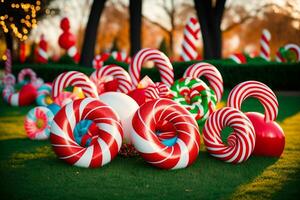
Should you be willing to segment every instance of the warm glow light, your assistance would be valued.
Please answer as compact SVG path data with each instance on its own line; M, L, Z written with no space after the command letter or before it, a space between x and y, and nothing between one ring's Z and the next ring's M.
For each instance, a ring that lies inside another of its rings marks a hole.
M7 60L7 56L5 54L2 56L2 60L5 61Z

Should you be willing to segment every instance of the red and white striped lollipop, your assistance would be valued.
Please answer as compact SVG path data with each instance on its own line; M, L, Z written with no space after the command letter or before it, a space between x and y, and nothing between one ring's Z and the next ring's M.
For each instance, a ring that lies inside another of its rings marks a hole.
M196 43L199 42L200 36L200 26L196 18L194 17L190 17L185 27L184 32L184 36L182 44L182 51L180 55L180 60L183 61L187 61L194 60L196 59L198 54L197 52Z
M18 77L18 82L20 83L24 81L25 77L25 76L29 76L30 77L30 81L31 83L35 83L37 79L36 73L31 69L30 68L27 68L23 69L19 72Z
M222 97L223 91L223 81L222 76L215 66L212 65L208 63L202 62L194 64L187 68L183 76L183 78L190 77L194 78L198 78L202 76L204 76L207 80L209 82L210 86L215 93L217 98L218 102L220 102Z
M266 60L269 61L270 61L270 44L271 36L270 32L266 29L263 29L262 34L260 41L260 48L261 52L260 53L260 57L261 57Z
M111 107L108 106L97 99L91 98L86 98L82 99L76 100L63 107L55 116L51 128L50 140L54 150L58 157L70 164L81 167L92 167L90 168L100 167L108 163L116 156L122 145L123 131L118 117ZM98 127L100 131L99 135L93 138L89 147L83 147L76 143L73 132L77 123L85 119L94 121Z
M65 88L69 86L80 87L86 97L92 97L97 98L98 96L97 89L94 83L84 74L80 72L74 71L68 71L70 72L65 72L61 74L53 81L52 90L52 98L54 98L58 96Z
M120 92L127 94L132 88L132 82L128 72L121 67L116 65L107 65L97 70L91 74L90 79L97 87L104 83L106 78L111 77L119 82L118 83L118 87L117 91ZM98 88L98 93L100 92Z
M250 156L254 149L255 145L255 133L254 128L248 117L238 110L230 107L225 107L216 111L210 115L205 124L203 130L203 138L206 148L211 155L217 158L226 162L235 163L239 163L247 160ZM221 135L221 131L228 126L233 129L233 133L230 134L235 136L228 141L228 145L225 145L222 141Z
M157 167L167 169L173 169L184 168L192 164L198 156L200 144L200 137L198 125L194 118L190 115L188 111L174 101L167 99L156 99L145 103L137 110L132 120L133 131L131 135L133 144L142 157L149 163ZM172 146L167 146L163 145L155 132L158 125L161 121L166 121L172 124L176 130L178 135L176 143Z
M266 85L260 82L256 81L247 81L239 84L233 88L228 97L227 106L235 108L240 110L242 105L243 101L249 97L254 97L256 98L260 101L263 106L265 110L265 120L266 122L270 121L274 121L276 119L278 112L278 102L276 96L272 90Z
M171 91L169 87L165 84L160 82L156 83L155 83L148 86L145 91L145 94L148 100L162 98L170 98L171 96Z
M123 51L113 51L111 54L111 55L116 61L128 63L129 64L131 60L130 56L125 52Z
M140 80L140 74L143 63L147 61L153 61L155 65L158 69L161 77L161 82L165 83L169 88L173 83L174 81L174 74L172 65L168 57L163 53L155 49L147 48L143 48L145 49L140 50L133 58L129 67L129 74L132 80L132 81L134 88L132 89L136 88Z

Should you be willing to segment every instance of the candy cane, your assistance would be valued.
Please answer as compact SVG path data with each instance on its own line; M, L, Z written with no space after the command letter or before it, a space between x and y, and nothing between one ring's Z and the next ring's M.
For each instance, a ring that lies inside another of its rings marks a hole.
M286 61L284 57L282 55L280 51L278 51L277 50L275 59L276 61L281 63Z
M74 71L71 71L60 74L53 82L52 91L52 98L54 98L58 96L63 90L65 87L70 86L80 87L85 95L85 96L89 97L93 97L97 98L98 96L97 89L94 83L84 74L80 72Z
M254 97L258 99L261 103L263 106L265 110L265 120L266 122L273 121L276 119L278 112L278 102L276 96L272 90L269 87L262 83L257 81L247 81L239 84L233 88L228 97L227 106L235 108L240 110L241 108L242 102L249 97Z
M200 144L200 137L198 125L188 111L173 101L168 99L157 99L145 103L138 109L134 116L132 121L133 129L131 134L133 143L135 147L142 157L149 163L155 166L166 169L173 169L184 168L192 164L198 156ZM155 133L155 129L158 123L165 120L173 124L178 134L178 138L173 146L166 146L160 142L159 138Z
M111 54L112 57L117 61L121 62L130 63L131 59L129 55L127 55L127 53L123 51L121 52L115 51L114 50Z
M270 32L266 29L263 29L261 38L260 43L260 50L261 48L260 57L261 57L266 60L269 61L270 61L270 44L271 36Z
M29 68L24 68L26 69L23 69L19 72L18 77L18 82L21 83L24 81L25 76L29 76L30 78L30 82L32 83L36 82L37 78L36 74L33 70Z
M235 62L239 64L243 64L247 62L246 59L246 58L243 54L239 53L236 53L229 56L230 60L231 59Z
M294 52L296 56L296 61L299 62L300 62L300 47L298 45L294 44L288 44L284 46L284 48L287 52L288 50Z
M187 68L183 76L184 78L189 77L198 78L202 76L204 76L208 81L210 85L210 86L215 93L217 97L217 99L220 103L222 97L223 91L223 81L222 76L215 66L212 65L208 63L202 62L194 64Z
M254 128L252 124L248 118L240 111L236 109L229 107L225 107L216 111L210 115L204 126L203 131L203 138L206 148L211 155L217 158L226 162L239 163L247 160L250 156L254 149L255 145L255 133ZM234 130L232 134L236 135L235 136L236 142L231 141L228 146L222 143L221 132L226 126L230 126Z
M7 60L6 58L5 65L5 74L10 74L11 72L12 66L12 62L11 53L10 49L6 49L5 53Z
M102 59L103 58L99 55L96 55L93 60L92 64L94 69L99 69L103 66L104 62Z
M104 83L106 78L108 77L112 77L118 81L118 88L117 90L118 92L127 93L131 90L132 86L132 82L130 77L126 70L123 69L123 68L116 65L107 65L99 69L92 73L92 74L90 77L91 80L97 87ZM99 87L98 89L98 94L99 92Z
M166 84L162 83L159 82L159 83L152 84L147 87L145 93L145 94L149 101L151 99L166 98L170 98L171 96L171 91L169 87Z
M76 47L75 44L74 45L70 47L67 51L68 55L72 58L74 58L72 59L76 62L78 62L80 58L80 56Z
M200 36L200 26L196 18L194 17L190 17L185 27L184 32L184 38L182 44L182 49L180 59L182 61L187 61L194 60L197 58L197 54L196 43L199 42Z
M155 65L158 69L160 73L161 79L161 81L167 85L169 87L173 84L174 80L174 74L172 65L170 61L166 55L159 51L154 49L149 48L145 48L145 49L140 50L133 58L129 67L129 74L131 77L134 88L135 86L136 88L140 80L140 74L143 62L151 60L154 61Z
M68 104L59 111L55 116L51 126L51 132L50 137L51 143L55 152L59 158L72 165L83 167L91 167L93 168L102 166L110 162L117 154L121 147L123 135L122 127L118 118L112 108L103 103L99 100L94 98L86 98L82 99L76 100ZM87 147L83 147L76 143L73 132L75 127L81 120L91 120L96 123L101 132L91 140L91 145Z
M14 75L10 73L6 73L3 78L3 84L6 86L11 86L15 85L16 81L16 79Z

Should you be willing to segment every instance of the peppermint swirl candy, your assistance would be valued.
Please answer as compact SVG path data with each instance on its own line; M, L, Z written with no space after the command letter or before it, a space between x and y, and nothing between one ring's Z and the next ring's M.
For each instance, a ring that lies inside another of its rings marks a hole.
M47 84L44 84L38 88L37 93L38 93L37 96L36 101L37 105L42 106L48 106L48 105L53 103L53 100L51 98L51 92L52 88L51 84L45 83Z

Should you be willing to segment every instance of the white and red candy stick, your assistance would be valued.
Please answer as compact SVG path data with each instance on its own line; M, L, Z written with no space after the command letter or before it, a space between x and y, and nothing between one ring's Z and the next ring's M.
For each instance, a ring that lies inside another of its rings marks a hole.
M180 60L183 61L187 61L194 60L196 59L198 54L197 52L196 43L199 42L200 36L200 26L196 18L194 17L190 17L185 27L184 32L184 36L182 44L182 50L180 56Z
M132 88L132 82L128 72L121 67L116 65L106 65L97 70L91 74L90 79L93 83L97 86L104 82L105 82L105 78L110 77L112 77L118 81L118 87L117 91L120 92L127 94Z
M6 58L5 65L5 74L10 74L12 70L12 62L11 53L10 49L6 49L5 53L7 60Z
M253 151L255 146L255 133L254 128L251 122L245 114L238 110L230 107L225 107L216 111L210 115L205 124L203 130L203 137L204 143L208 152L213 156L217 158L226 162L235 163L239 163L247 160ZM233 136L229 142L228 140L228 146L223 143L221 136L221 131L228 126L233 129L234 138Z
M24 69L23 69L19 72L18 77L18 82L20 83L24 81L25 76L29 76L30 77L30 81L31 83L35 83L37 79L36 73L31 69L30 68L26 68Z
M183 76L183 78L190 77L195 78L199 78L202 76L204 76L207 80L209 82L210 86L215 93L217 98L218 102L220 102L222 97L223 91L223 81L222 76L215 66L212 65L208 63L202 62L194 64L187 68Z
M86 97L90 97L97 98L98 96L97 89L94 83L84 74L80 72L76 71L68 71L70 72L65 72L61 74L53 81L52 90L52 97L53 99L59 95L65 88L69 86L80 87Z
M118 52L120 51L113 51L111 54L111 55L116 61L128 63L129 64L131 60L130 56L125 52L124 51Z
M167 99L156 99L145 103L136 112L132 120L133 129L131 134L133 143L135 147L142 157L149 163L157 167L167 169L173 169L184 168L192 164L196 159L198 155L200 146L200 137L198 125L194 118L190 115L188 111L174 101ZM178 134L178 138L176 142L173 146L166 146L162 144L155 132L158 124L164 120L173 124Z
M247 62L246 57L241 53L235 53L229 56L229 58L233 60L235 62L239 64L243 64Z
M140 74L143 63L147 61L153 61L155 65L158 69L161 77L161 82L165 83L169 88L173 83L174 81L174 74L172 65L168 57L163 53L157 50L149 48L145 48L141 50L140 50L133 58L130 64L129 69L129 74L131 77L133 85L133 89L136 88L140 80Z
M295 53L296 57L296 61L299 62L300 62L300 47L298 45L294 44L288 44L284 46L285 51L286 50L289 50Z
M262 34L260 41L260 57L261 57L266 60L269 61L270 61L270 44L271 36L270 32L266 29L263 29Z
M276 57L275 58L276 62L280 62L281 63L287 61L285 59L280 52L281 51L277 51L276 53Z
M50 140L54 150L59 158L72 165L83 167L89 167L93 168L100 167L108 163L116 156L122 145L123 131L118 117L112 109L112 108L103 103L99 100L94 98L85 98L83 99L76 100L63 107L55 116L51 128ZM73 131L77 123L86 119L91 120L96 123L101 132L91 143L91 145L87 147L83 147L75 142Z
M152 84L150 84L146 89L145 94L148 100L162 98L170 98L171 96L171 91L169 87L165 84L160 82Z
M94 69L99 69L104 65L104 61L106 61L102 58L104 57L100 55L96 55L93 60L92 64ZM108 55L107 59L109 57Z
M278 102L276 96L272 90L266 85L260 82L256 81L247 81L239 84L233 88L228 97L227 106L235 108L240 110L242 105L243 101L249 97L254 97L258 99L263 106L265 110L265 121L267 122L271 121L275 121L276 118L278 113Z

